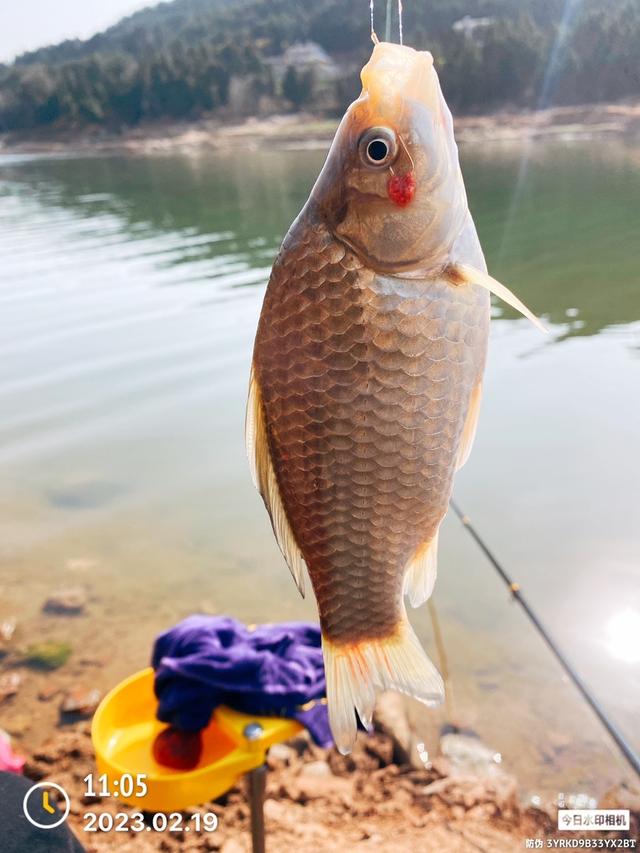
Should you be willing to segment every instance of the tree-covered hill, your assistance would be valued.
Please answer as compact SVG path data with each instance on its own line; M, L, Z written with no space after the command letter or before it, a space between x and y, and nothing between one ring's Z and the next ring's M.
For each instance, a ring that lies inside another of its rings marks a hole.
M159 119L192 119L208 113L225 117L300 108L321 113L340 113L357 90L357 71L370 51L368 0L175 0L142 10L88 40L71 40L22 55L12 65L0 66L0 131L45 128L72 128L95 125L113 129ZM406 43L433 51L447 98L457 111L478 112L506 105L529 107L613 100L640 94L640 0L405 0L404 27ZM384 38L387 0L376 0L376 31ZM393 34L396 27L394 1Z

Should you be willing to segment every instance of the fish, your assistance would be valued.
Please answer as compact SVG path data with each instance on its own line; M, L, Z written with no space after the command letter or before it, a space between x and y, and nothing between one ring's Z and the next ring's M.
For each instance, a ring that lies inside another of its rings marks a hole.
M347 109L307 202L285 236L271 272L256 333L249 384L245 436L251 473L268 511L276 539L302 596L306 568L315 594L322 633L329 720L337 749L348 754L356 739L358 719L369 730L378 691L390 689L413 696L427 705L438 705L444 697L443 679L420 645L406 614L405 597L414 608L429 599L436 581L438 536L452 491L454 475L469 457L477 426L490 323L490 292L496 293L540 326L539 321L508 289L490 276L469 209L450 114L429 52L378 41L361 73L362 93Z

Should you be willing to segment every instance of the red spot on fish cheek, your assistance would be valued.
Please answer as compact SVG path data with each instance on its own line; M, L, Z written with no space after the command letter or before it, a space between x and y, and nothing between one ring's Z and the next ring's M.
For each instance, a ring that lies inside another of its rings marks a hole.
M414 174L411 170L404 175L391 175L388 181L387 188L388 197L397 205L401 207L407 206L413 199L415 195L416 183Z

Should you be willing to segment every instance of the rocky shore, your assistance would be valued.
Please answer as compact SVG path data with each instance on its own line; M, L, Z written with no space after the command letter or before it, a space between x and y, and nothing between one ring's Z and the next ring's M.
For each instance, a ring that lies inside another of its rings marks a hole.
M337 119L321 119L305 114L284 114L264 119L250 118L240 123L225 123L213 118L178 124L160 123L143 125L118 132L97 128L80 132L49 130L26 134L0 134L0 154L40 154L73 155L103 152L141 154L158 154L203 149L226 150L239 147L250 149L269 142L281 147L325 147L331 140L337 126ZM569 107L556 107L538 111L516 112L503 111L484 115L455 117L456 136L460 143L513 142L537 138L576 139L596 136L616 136L635 140L640 139L640 101L612 104L591 104Z
M274 745L269 753L265 808L267 848L272 853L289 850L299 853L374 850L378 853L427 850L461 853L517 851L525 849L527 839L545 843L548 839L568 836L557 832L554 804L522 805L515 778L503 770L486 747L471 735L449 731L441 737L440 753L432 760L416 751L407 756L403 722L398 718L397 703L384 697L373 735L361 735L351 756L342 756L336 751L317 748L305 734L285 744ZM71 798L70 825L88 851L99 853L113 849L143 853L154 851L220 851L224 853L246 853L250 850L249 809L242 782L223 797L199 809L216 812L219 822L216 832L148 832L114 836L114 832L85 833L85 812L119 812L127 809L115 800L86 797L83 777L95 769L88 722L80 722L57 732L28 758L24 772L35 781L48 779L64 786ZM632 823L630 833L606 833L606 838L637 838L640 821L640 793L621 786L604 797L600 807L632 808ZM587 837L600 837L592 832Z
M500 755L460 721L458 728L441 717L428 737L414 727L405 699L389 692L378 699L373 735L361 734L351 757L315 746L306 735L270 749L265 812L270 852L320 853L337 849L390 851L521 851L527 839L542 841L557 838L557 800L525 795L512 772L516 756ZM20 624L12 617L0 621L0 758L6 767L37 781L48 780L63 785L72 800L70 824L88 851L218 851L240 853L250 850L249 813L243 782L216 802L199 810L215 810L220 823L216 832L147 832L143 833L85 832L85 812L114 812L126 809L119 801L84 797L84 776L96 770L90 734L90 719L105 690L123 675L112 670L119 662L99 657L100 647L83 638L80 652L70 644L73 636L78 644L79 628L96 604L87 584L77 583L51 590L41 601L39 615ZM623 783L608 791L601 784L598 806L628 808L634 813L629 839L637 836L640 825L640 790ZM595 807L596 801L584 794L566 794L565 808ZM129 627L132 615L122 608L119 617ZM133 649L147 645L130 637Z

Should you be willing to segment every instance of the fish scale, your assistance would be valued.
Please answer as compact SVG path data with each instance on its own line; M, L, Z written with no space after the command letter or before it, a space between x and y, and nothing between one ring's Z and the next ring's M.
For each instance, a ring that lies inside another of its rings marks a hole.
M291 230L274 265L256 338L254 364L264 410L270 454L288 522L306 563L318 604L323 636L336 643L355 643L392 634L402 618L404 568L418 547L434 536L448 505L460 439L471 394L483 371L488 319L488 292L475 286L455 287L446 281L390 278L376 274L322 225L302 217Z

